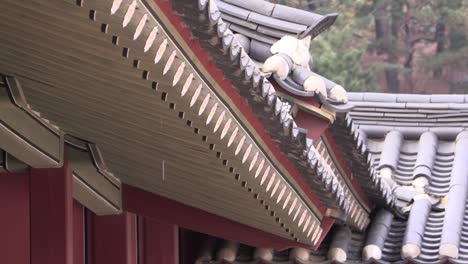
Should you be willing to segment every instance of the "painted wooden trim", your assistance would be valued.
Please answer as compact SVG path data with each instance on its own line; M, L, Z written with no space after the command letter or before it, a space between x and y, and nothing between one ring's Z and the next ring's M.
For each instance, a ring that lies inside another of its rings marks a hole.
M121 213L121 183L119 179L109 172L97 145L66 135L66 146L69 165L73 171L73 197L86 207L98 215L115 215ZM73 138L73 142L67 141Z
M64 144L67 149L69 166L73 171L73 179L72 183L73 197L99 215L112 214L119 214L121 210L121 203L120 180L114 176L108 171L98 147L93 144L68 135L64 143L64 133L57 127L52 125L38 113L32 110L27 102L20 84L15 77L4 77L4 83L0 84L0 101L4 102L0 107L0 147L3 160L1 167L7 171L11 169L23 170L29 166L36 168L50 168L61 167L64 160ZM22 162L13 157L20 157ZM44 162L46 160L51 162ZM56 160L61 162L52 161Z
M243 154L240 158L235 158L230 160L226 159L222 160L224 166L232 172L241 170L251 175L262 170L260 169L255 169L255 165L260 166L265 170L265 174L274 175L270 178L275 180L274 184L272 188L260 188L261 192L260 195L266 194L265 199L257 194L256 189L258 185L255 181L259 182L260 177L244 177L248 179L240 181L238 176L236 180L244 187L240 188L253 194L249 195L245 195L238 191L233 192L237 195L246 197L246 199L257 199L255 206L265 208L262 217L270 219L266 223L276 228L262 228L263 224L255 221L244 221L247 223L263 229L269 232L273 232L277 234L284 234L284 237L298 240L305 243L307 240L311 241L315 241L317 237L309 237L309 234L315 234L315 232L310 232L308 233L299 228L301 226L296 227L295 220L298 220L299 223L312 223L311 227L315 228L319 227L319 221L323 216L317 209L316 205L310 201L309 197L304 194L304 188L298 186L298 185L288 174L283 177L278 177L279 173L275 171L269 170L267 171L265 168L277 169L278 164L270 161L270 157L265 158L265 163L273 163L268 166L263 166L263 150L261 151L256 149L256 144L250 137L250 131L245 131L243 126L237 124L236 121L237 117L232 117L230 106L222 105L226 108L217 110L217 114L221 113L226 119L220 118L219 124L224 126L222 128L216 131L221 132L221 139L230 140L231 138L235 138L233 131L237 131L237 138L246 144L239 144L234 156L240 153ZM175 110L175 105L179 109L184 109L186 112L182 112L181 119L184 119L184 113L195 114L191 111L187 111L188 107L187 102L188 96L187 95L183 98L176 97L176 102L172 101L174 96L178 94L178 89L181 88L181 82L171 89L170 87L164 87L163 83L168 79L172 79L173 74L174 80L179 78L178 75L179 69L174 75L175 68L170 66L183 65L187 62L181 61L181 57L177 49L171 53L169 60L166 55L161 58L158 57L159 64L156 68L163 66L164 68L163 74L166 77L158 76L164 81L159 83L158 93L161 93L161 100L165 101L172 100L167 103L172 110ZM150 68L155 66L151 57L151 66L147 66L150 59L148 56L145 56L140 48L138 53L134 48L144 43L132 41L135 32L133 23L124 23L126 24L125 28L113 27L106 27L103 33L110 34L119 39L118 46L121 46L127 59L130 57L133 61L135 67L142 71L148 73ZM126 6L117 10L117 13L109 15L102 15L92 18L96 23L95 25L100 27L105 24L105 26L118 24L121 25L120 18L131 19L133 11L129 13L131 15L127 16L125 12L129 10ZM210 95L212 99L217 96L212 91L197 83L188 94L194 93L190 102L190 107L194 107L198 108L198 103L199 103ZM104 3L99 2L88 5L85 5L81 11L88 9L94 14L97 12L103 14L109 12L110 5L105 6ZM125 2L134 6L136 2L139 5L136 12L132 17L139 17L144 14L146 8L140 4L140 1L134 2ZM297 209L297 213L292 214L283 206L279 206L279 201L283 200L284 204L291 203L291 208L293 203L297 207L292 209ZM224 213L228 218L230 213L231 219L237 219L237 221L244 222L243 220L232 216L232 211ZM205 208L204 205L197 201L198 204L185 201L187 203L200 208ZM296 194L302 199L289 199L289 192L285 191L291 191L291 197ZM164 37L164 39L158 51L163 47L166 47L163 44L168 42L169 38ZM147 22L152 24L152 29L157 23L161 32L161 28L156 21L151 20ZM197 118L195 124L199 121L205 122L204 118L205 118L207 111L205 111L202 119ZM202 133L198 126L194 128L195 134ZM206 142L211 135L205 135L201 138ZM144 188L143 183L132 182L134 184ZM192 120L187 121L188 126L192 126ZM305 188L310 188L305 181L303 181ZM202 103L199 109L203 109L206 105ZM256 212L252 214L247 214L254 216L261 214ZM217 213L212 207L208 207L212 212ZM148 80L148 74L143 74L145 75L144 79ZM128 53L129 47L132 47L132 52ZM228 164L236 164L236 166L229 167ZM225 137L228 132L233 132L229 136ZM185 75L194 75L186 71ZM246 209L256 210L250 206ZM161 33L159 39L162 40L163 34ZM276 110L274 114L279 117L279 115ZM280 122L276 122L278 126L282 126ZM91 35L97 32L87 32ZM279 104L275 104L275 109L277 109ZM174 199L178 199L178 197L171 196ZM164 193L164 191L159 190L159 193ZM175 57L173 55L175 51L177 53ZM213 99L210 103L216 103ZM272 192L267 194L266 195L267 190ZM300 213L299 217L293 217ZM201 114L202 110L196 111ZM205 145L209 148L209 143ZM254 187L250 187L252 182ZM218 143L217 148L221 145ZM54 6L50 6L51 8L55 8ZM294 188L287 189L292 186ZM303 213L307 211L305 216ZM224 116L224 111L227 115ZM173 46L170 47L172 51ZM280 103L282 101L276 100ZM165 66L162 65L166 62ZM290 122L288 126L290 128ZM118 54L120 57L121 53Z
M25 99L20 85L16 78L10 77L4 77L6 85L0 85L0 102L3 102L0 106L0 148L16 157L19 160L31 166L38 168L57 168L63 166L64 137L62 133L31 110Z

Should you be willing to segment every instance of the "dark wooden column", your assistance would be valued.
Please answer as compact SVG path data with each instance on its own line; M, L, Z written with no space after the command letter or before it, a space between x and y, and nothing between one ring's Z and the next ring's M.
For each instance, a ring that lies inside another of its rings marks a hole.
M89 219L90 220L88 224L91 225L91 231L89 235L90 250L89 254L91 255L91 264L106 264L110 263L115 264L137 264L137 234L136 215L129 213L124 213L117 216L97 216L93 214Z
M140 260L139 264L156 264L160 263L169 264L179 264L179 228L175 225L167 224L156 221L156 220L144 217L139 217L139 252Z
M32 169L30 179L30 193L31 197L30 201L31 255L31 264L73 264L73 209L72 186L72 175L66 164L63 168L55 169Z
M0 173L0 259L0 263L29 264L30 258L30 235L29 220L30 216L29 212L30 208L29 199L30 201L29 190L29 173Z

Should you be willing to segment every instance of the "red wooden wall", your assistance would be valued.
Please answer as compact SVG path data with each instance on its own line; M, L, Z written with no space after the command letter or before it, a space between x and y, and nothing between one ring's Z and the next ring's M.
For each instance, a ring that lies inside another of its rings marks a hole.
M179 243L178 226L160 223L151 219L126 212L117 216L98 216L89 211L72 198L72 175L66 166L59 169L36 169L23 173L0 173L0 263L23 264L172 264L179 263ZM187 263L195 263L192 259L187 259Z

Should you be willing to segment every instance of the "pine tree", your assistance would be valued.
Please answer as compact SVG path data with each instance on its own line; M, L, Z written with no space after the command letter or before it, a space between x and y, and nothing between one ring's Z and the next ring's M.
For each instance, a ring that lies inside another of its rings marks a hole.
M335 25L312 41L312 53L314 57L314 70L341 84L349 91L374 90L378 87L375 76L383 76L385 81L380 83L380 90L386 90L390 92L413 91L424 92L424 87L420 87L421 80L443 81L450 85L451 91L458 92L468 92L468 16L468 0L307 0L276 0L275 2L323 14L337 11L340 15ZM370 66L363 67L363 58L370 55L381 59Z

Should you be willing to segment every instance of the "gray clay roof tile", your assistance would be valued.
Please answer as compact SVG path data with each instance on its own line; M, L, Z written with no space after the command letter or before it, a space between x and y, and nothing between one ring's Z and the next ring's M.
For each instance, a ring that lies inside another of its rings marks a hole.
M258 26L256 23L253 23L243 19L233 16L230 15L226 13L222 13L221 16L223 20L236 24L237 24L243 27L254 30L257 30Z
M266 36L256 31L240 26L236 24L231 24L230 27L231 30L235 32L237 32L253 39L255 39L264 42L264 43L273 44L277 41L276 39L272 37Z
M464 220L468 214L467 204L468 180L468 133L466 129L468 125L466 95L405 95L349 93L350 104L357 106L347 114L348 123L352 128L365 131L372 174L384 164L394 168L393 180L398 184L408 186L395 188L393 193L399 202L395 203L394 210L409 205L409 215L401 219L393 218L389 231L380 247L382 254L381 262L393 262L402 261L402 256L413 256L416 263L440 263L439 252L444 253L440 241L446 244L454 244L459 251L458 259L454 254L452 260L456 263L464 261L468 251L468 245L463 242L468 240L468 233L461 230L468 230L468 221ZM430 204L425 199L412 201L416 193L410 189L415 176L425 175L430 180L425 192L436 199L449 195L447 206ZM403 251L404 243L410 243L419 247L421 252L414 257L411 252L412 245ZM370 225L379 225L375 218ZM380 180L371 174L369 179ZM394 134L397 130L401 134ZM386 194L384 189L382 195Z
M302 10L278 4L275 7L272 14L272 17L288 21L305 25L316 25L323 17L323 16Z
M277 38L281 38L284 36L296 36L296 35L292 33L274 29L275 28L260 25L259 27L258 25L257 31L262 34Z
M268 16L271 16L274 8L275 8L275 4L262 0L247 0L249 1L243 0L223 0L223 1L243 8L261 14Z
M299 33L305 30L307 27L303 25L282 20L263 15L257 13L251 12L247 20L252 22L266 26L271 28L275 28L279 30L295 33Z
M217 0L219 1L216 1L216 4L219 10L223 13L227 14L246 20L251 12L250 11L228 3L221 1Z

